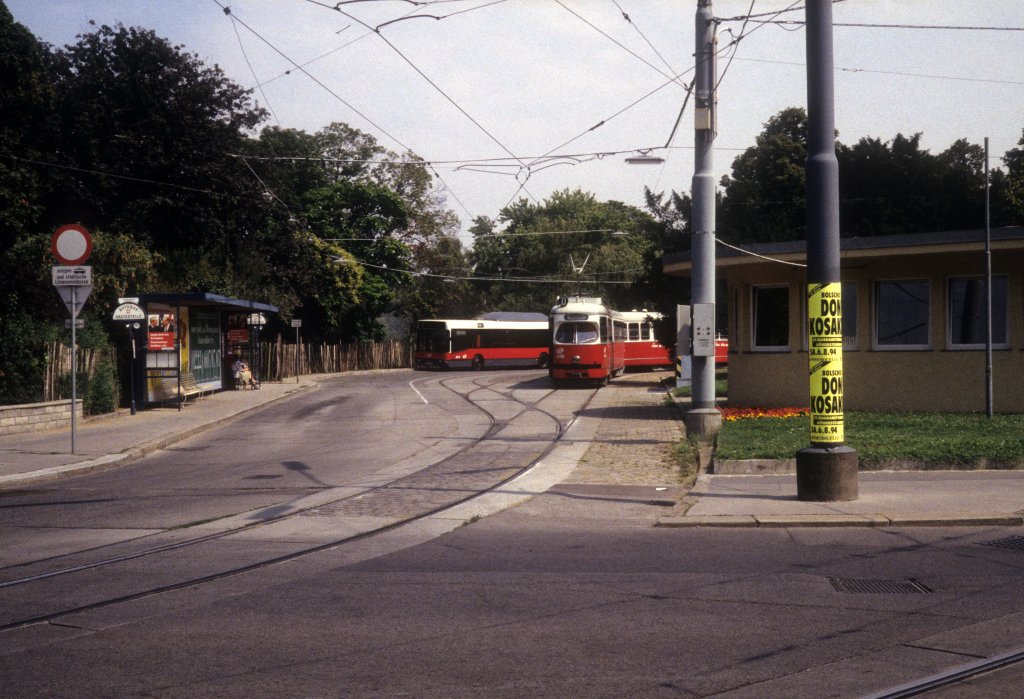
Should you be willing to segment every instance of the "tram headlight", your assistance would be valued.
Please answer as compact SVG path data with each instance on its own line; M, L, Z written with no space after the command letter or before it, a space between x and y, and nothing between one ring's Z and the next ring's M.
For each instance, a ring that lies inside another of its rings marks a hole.
M581 363L581 359L579 355L574 355L571 360L574 365L577 365Z

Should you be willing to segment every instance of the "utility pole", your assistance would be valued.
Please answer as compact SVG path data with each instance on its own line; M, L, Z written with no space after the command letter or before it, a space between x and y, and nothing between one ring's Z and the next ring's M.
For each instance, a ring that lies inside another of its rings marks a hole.
M714 345L715 337L715 185L713 169L713 142L716 135L716 91L715 28L711 0L699 0L695 21L695 167L692 182L692 235L691 258L693 262L691 284L692 332L692 408L684 417L688 436L716 435L721 429L722 415L716 406Z
M807 230L807 301L810 402L810 446L796 453L798 499L806 501L850 501L858 498L858 457L856 451L844 445L843 380L842 352L843 348L839 240L839 190L838 163L835 152L832 0L808 0L806 6L806 37L808 116L808 152L806 168Z

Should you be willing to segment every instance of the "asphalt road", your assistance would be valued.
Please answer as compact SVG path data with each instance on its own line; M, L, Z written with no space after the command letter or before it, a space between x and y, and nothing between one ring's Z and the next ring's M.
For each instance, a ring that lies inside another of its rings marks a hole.
M663 529L652 527L659 508L556 488L512 509L441 534L401 527L272 566L0 632L0 675L5 696L415 697L857 697L947 668L952 657L970 660L1024 645L1024 551L988 545L1008 535L1006 529ZM97 550L137 548L143 539L171 541L196 528L184 524L270 509L335 491L380 486L489 432L501 438L444 477L480 475L516 449L537 449L587 398L581 390L550 397L531 371L492 386L460 384L492 412L492 418L435 383L441 373L410 388L407 374L342 381L119 470L51 484L0 500L3 580L46 567L39 552L66 554L59 561L95 558ZM146 558L76 576L73 591L62 577L31 584L32 594L0 587L0 609L10 615L12 600L40 610L53 595L82 599L131 588L131 579L178 580L209 570L209 562L244 562L286 551L319 533L303 529L301 535L233 537L154 563ZM1016 696L1019 671L985 677L941 696ZM547 411L523 410L507 400L513 394L531 404L546 400ZM469 381L503 381L504 373L462 374ZM337 520L310 517L323 530Z

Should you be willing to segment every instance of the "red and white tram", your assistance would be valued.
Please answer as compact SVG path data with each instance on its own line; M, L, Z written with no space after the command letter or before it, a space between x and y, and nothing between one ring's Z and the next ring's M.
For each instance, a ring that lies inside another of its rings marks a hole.
M655 336L653 321L661 319L661 314L638 311L621 312L612 310L599 298L575 296L561 299L551 312L552 343L549 374L553 381L582 380L605 383L628 368L647 369L673 366L673 350L660 343Z
M674 364L674 348L668 347L657 340L654 325L655 321L664 321L664 315L656 312L640 311L625 311L614 314L617 318L626 324L625 367L646 370L658 368L672 368Z

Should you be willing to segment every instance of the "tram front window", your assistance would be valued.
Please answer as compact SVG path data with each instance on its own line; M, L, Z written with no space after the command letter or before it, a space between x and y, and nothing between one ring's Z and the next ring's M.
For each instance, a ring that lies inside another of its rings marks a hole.
M558 327L555 336L555 342L562 344L584 344L597 342L598 338L598 330L596 324L589 322L565 322Z

